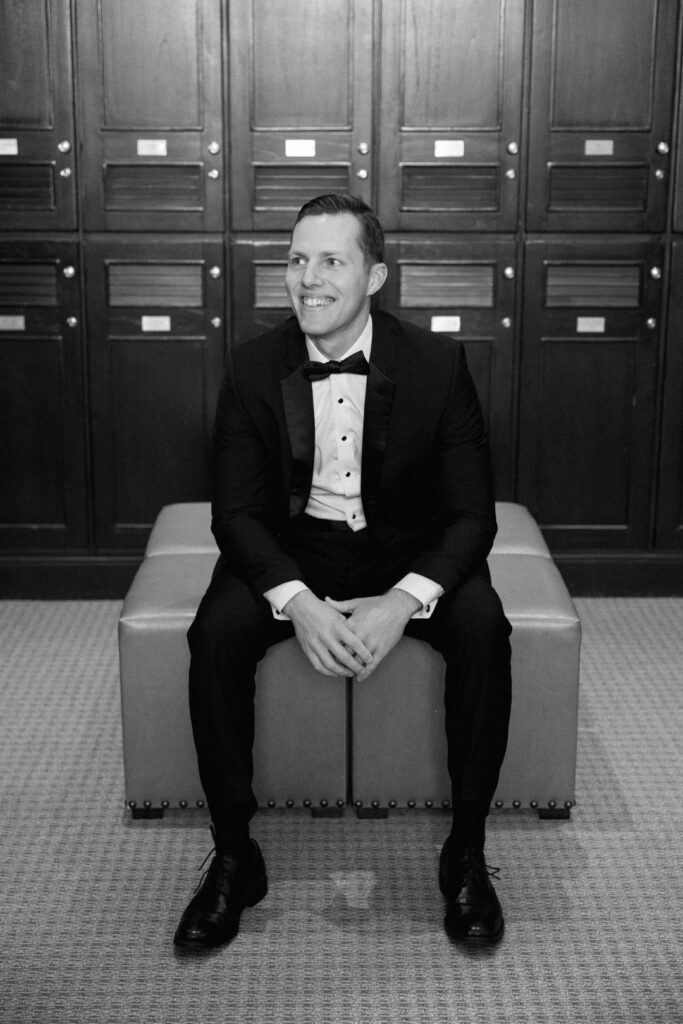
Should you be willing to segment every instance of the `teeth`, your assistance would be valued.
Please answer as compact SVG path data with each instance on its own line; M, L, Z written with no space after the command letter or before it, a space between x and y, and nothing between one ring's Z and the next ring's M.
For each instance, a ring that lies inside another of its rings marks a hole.
M319 297L303 296L301 301L303 305L310 307L323 307L329 305L333 300L329 298Z

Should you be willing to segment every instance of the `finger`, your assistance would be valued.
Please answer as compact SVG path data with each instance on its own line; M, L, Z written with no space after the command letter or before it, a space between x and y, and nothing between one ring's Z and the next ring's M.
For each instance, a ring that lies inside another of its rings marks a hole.
M355 675L366 666L366 662L355 656L353 651L343 644L339 643L334 643L330 648L330 654L337 664L343 666L345 675Z
M348 668L340 664L328 651L320 655L310 652L309 659L313 667L322 674L328 677L339 677L346 678L350 674Z
M343 632L341 639L344 646L349 649L356 658L361 667L365 665L370 664L373 660L373 654L358 635L352 631L352 629L348 628Z
M343 613L349 613L354 611L358 606L360 599L351 599L339 601L326 596L325 602L333 607L337 610Z

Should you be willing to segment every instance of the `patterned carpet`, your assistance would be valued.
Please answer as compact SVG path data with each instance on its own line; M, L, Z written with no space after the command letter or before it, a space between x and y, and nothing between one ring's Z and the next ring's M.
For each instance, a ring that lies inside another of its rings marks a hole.
M0 602L2 720L0 866L0 1019L7 1024L377 1024L507 1024L652 1024L683 1023L683 599L584 599L576 602L584 625L577 804L570 822L541 822L529 812L500 811L490 817L488 860L502 868L497 888L506 913L507 936L495 951L466 952L449 944L442 930L442 902L436 886L437 854L448 827L440 812L404 811L379 821L315 820L298 811L260 811L254 826L268 864L271 886L267 900L244 915L240 935L230 948L199 957L175 954L170 940L210 845L202 811L170 812L163 821L133 822L124 814L116 640L117 602Z

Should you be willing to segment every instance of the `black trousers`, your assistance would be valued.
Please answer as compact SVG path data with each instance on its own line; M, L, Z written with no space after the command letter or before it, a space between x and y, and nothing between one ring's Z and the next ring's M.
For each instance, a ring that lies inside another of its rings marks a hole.
M246 825L258 806L252 790L255 676L256 666L270 646L295 635L291 622L275 620L267 600L254 597L247 585L221 568L220 563L188 634L191 656L190 679L190 708L200 776L216 832L225 838ZM445 659L445 722L454 816L486 815L493 796L506 747L511 694L509 626L485 564L455 591L441 598L431 618L410 620L404 633L430 643ZM407 572L413 552L390 554L374 545L368 531L335 530L304 515L295 525L286 544L302 569L304 580L319 597L329 596L338 600L383 593Z

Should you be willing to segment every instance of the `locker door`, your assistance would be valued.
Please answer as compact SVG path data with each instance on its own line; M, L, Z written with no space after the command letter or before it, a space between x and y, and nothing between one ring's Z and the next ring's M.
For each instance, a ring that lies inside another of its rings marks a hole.
M379 296L379 304L398 317L415 323L429 330L444 332L464 343L469 367L482 405L491 443L497 497L501 500L512 498L514 438L513 403L515 372L514 340L515 310L515 240L510 237L471 236L466 240L424 235L407 239L387 239L388 279Z
M4 0L0 7L0 223L5 230L50 230L75 228L77 223L76 186L74 167L74 143L72 53L70 23L70 0Z
M271 230L290 229L297 210L308 199L325 192L351 191L369 203L371 191L370 160L372 83L372 0L254 0L232 0L230 7L231 128L233 141L231 159L232 225L235 230Z
M417 230L515 230L517 222L523 56L524 0L442 0L428 5L417 0L384 0L382 10L381 104L379 120L380 216L388 231L401 228Z
M60 240L45 242L23 236L0 238L0 468L0 546L5 549L33 550L85 548L87 541L85 424L83 362L80 326L80 276L77 244Z
M223 156L221 70L221 0L78 0L77 13L79 65L82 83L85 165L85 225L87 230L223 230Z
M233 236L231 253L233 308L231 339L235 342L255 337L280 324L292 311L287 300L284 283L290 236L273 234L260 236Z
M661 0L535 0L533 24L527 223L528 230L615 231L663 231L665 221L675 62L676 4Z
M519 470L518 498L532 510L555 549L647 547L650 541L650 513L654 476L654 438L661 293L661 244L654 238L581 237L530 241L527 245L521 383Z
M666 361L666 371L664 379L663 415L659 481L657 507L658 511L656 539L656 546L662 548L683 547L683 474L680 469L683 464L683 241L679 238L672 243Z
M149 236L145 239L93 236L86 245L92 403L92 421L96 538L98 548L141 548L160 508L168 502L209 499L210 440L224 353L223 302L223 249L221 241L187 237Z

